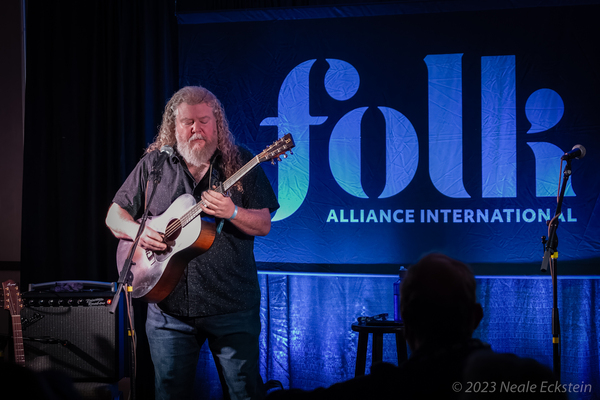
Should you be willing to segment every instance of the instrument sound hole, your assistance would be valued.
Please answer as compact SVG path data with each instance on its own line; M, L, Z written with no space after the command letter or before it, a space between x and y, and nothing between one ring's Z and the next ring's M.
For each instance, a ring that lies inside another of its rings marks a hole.
M168 245L169 244L177 239L181 233L182 229L182 225L180 220L178 219L172 219L168 224L165 231L165 243L166 241Z

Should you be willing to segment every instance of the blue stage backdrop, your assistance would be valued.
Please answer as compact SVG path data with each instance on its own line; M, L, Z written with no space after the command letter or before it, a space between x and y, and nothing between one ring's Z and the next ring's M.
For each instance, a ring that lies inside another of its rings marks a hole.
M377 15L365 7L311 10L257 11L235 14L179 14L181 85L204 85L222 100L237 139L256 153L289 131L297 144L293 155L274 166L263 165L277 193L282 208L274 214L271 234L256 241L256 256L261 269L275 271L392 274L430 251L440 251L471 264L478 275L536 274L543 256L542 236L547 234L546 222L556 211L558 189L565 165L559 158L579 143L588 151L585 158L573 160L558 231L561 274L596 274L600 244L600 180L596 177L600 166L600 79L598 72L600 49L596 40L599 6L581 6L401 15Z
M514 277L539 273L543 254L541 235L547 235L546 221L555 214L558 186L562 178L561 155L579 143L588 150L585 158L573 161L559 229L560 275L598 274L599 248L600 181L596 176L599 165L600 91L600 49L596 40L600 6L579 6L418 14L419 9L461 4L457 1L269 10L179 15L181 85L205 85L223 101L237 139L256 153L290 131L296 142L295 154L275 166L264 165L283 207L274 215L271 234L256 241L256 255L261 268L261 371L264 379L278 379L287 387L314 389L354 377L357 337L350 327L358 316L393 313L392 287L398 267L413 263L425 252L440 251L471 264L478 275L478 297L486 315L474 335L491 344L494 350L532 358L552 367L552 285L550 277ZM600 318L597 311L600 279L560 276L558 282L562 355L562 383L582 386L569 398L596 399L600 391L599 364ZM198 368L198 394L203 398L222 398L211 354L205 346ZM384 361L395 363L395 347L391 337L384 340Z

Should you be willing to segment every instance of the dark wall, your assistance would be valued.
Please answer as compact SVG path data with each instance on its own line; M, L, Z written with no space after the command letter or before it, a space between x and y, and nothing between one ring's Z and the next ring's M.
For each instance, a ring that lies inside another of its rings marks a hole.
M21 12L21 0L8 0L0 4L0 49L0 102L0 135L2 143L3 155L0 159L0 171L2 171L2 188L0 192L0 209L2 213L0 220L0 270L19 270L21 235L22 170L23 158L23 78Z

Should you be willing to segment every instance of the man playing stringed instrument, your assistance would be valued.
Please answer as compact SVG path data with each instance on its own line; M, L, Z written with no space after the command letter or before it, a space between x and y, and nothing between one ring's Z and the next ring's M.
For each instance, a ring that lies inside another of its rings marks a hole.
M216 362L225 398L240 399L264 397L264 391L259 369L260 291L253 251L254 237L267 235L271 227L271 213L279 207L276 197L262 168L255 168L245 174L225 194L216 190L222 182L231 178L252 156L249 151L235 144L221 102L204 87L184 87L174 94L166 106L159 135L114 197L106 219L107 226L117 238L127 242L135 238L139 227L137 220L143 214L148 193L156 186L155 195L148 206L150 215L173 214L185 215L186 209L176 210L180 196L190 194L204 216L214 217L213 226L202 223L202 233L210 227L208 248L191 257L175 280L174 288L164 297L150 298L146 328L155 370L156 399L191 399L200 348L206 339ZM187 234L185 225L163 231L148 222L139 240L140 252L150 256L149 270L169 253L177 240L169 236L175 230L181 239ZM160 182L155 185L150 173L161 154L158 150L166 145L175 146L175 151L163 164ZM194 245L178 253L187 256ZM173 264L183 258L173 256Z

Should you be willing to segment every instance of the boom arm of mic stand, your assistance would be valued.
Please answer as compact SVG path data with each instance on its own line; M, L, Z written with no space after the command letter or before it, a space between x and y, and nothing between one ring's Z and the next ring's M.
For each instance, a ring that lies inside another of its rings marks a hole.
M568 180L571 174L571 160L567 160L567 162L563 174L563 181L554 218L551 221L549 227L550 230L548 240L541 267L541 272L546 272L550 257L556 252L558 239L557 241L556 233L559 221L559 217L562 212L562 204Z
M127 259L126 259L117 283L117 288L111 304L109 308L109 313L114 314L119 302L121 290L122 292L125 283L128 285L132 283L132 277L130 272L133 258L142 233L145 227L146 222L148 215L148 208L146 208L141 220L136 237L130 249ZM153 189L152 196L154 193Z
M153 169L151 173L154 177L154 183L150 197L147 203L139 225L136 237L130 249L127 259L126 259L117 283L117 288L110 307L109 312L113 315L117 307L120 298L120 294L123 289L124 284L132 284L132 277L130 273L133 257L141 236L144 231L149 211L149 205L153 199L158 182L160 182L162 170L161 169L155 170Z
M121 291L123 290L124 284L129 284L128 285L132 283L132 277L130 273L133 257L138 244L142 233L145 227L145 223L147 218L147 212L145 212L141 222L139 226L136 238L133 243L130 249L127 259L126 259L117 283L116 291L111 304L109 308L109 312L113 315L119 303L120 295Z

